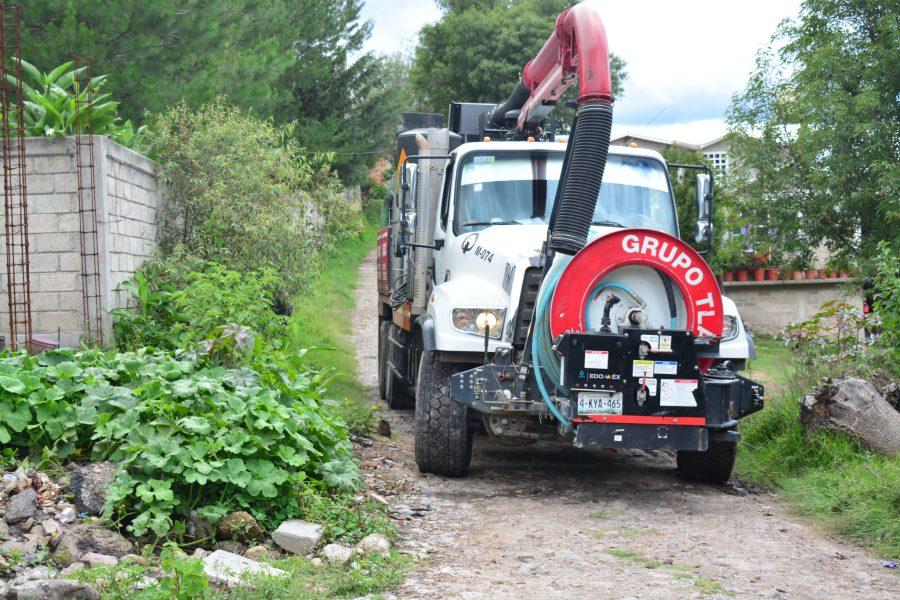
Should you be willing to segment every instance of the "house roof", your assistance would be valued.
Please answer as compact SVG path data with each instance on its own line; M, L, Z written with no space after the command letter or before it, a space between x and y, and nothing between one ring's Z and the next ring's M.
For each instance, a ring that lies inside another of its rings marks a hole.
M633 141L641 142L642 141L652 144L656 144L680 148L693 151L702 151L706 148L720 142L725 139L725 135L720 136L712 140L699 144L694 144L673 139L661 139L648 136L626 133L611 140L611 144L621 143L624 144Z

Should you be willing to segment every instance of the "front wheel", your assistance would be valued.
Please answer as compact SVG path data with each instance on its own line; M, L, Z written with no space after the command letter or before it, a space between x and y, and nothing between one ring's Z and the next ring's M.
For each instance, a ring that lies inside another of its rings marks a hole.
M424 473L432 473L452 477L460 477L466 475L471 459L474 432L467 421L467 407L450 399L450 376L459 371L454 365L441 362L435 355L435 351L423 351L419 364L416 391L415 414L416 419L415 456L419 470Z
M707 451L694 451L678 450L677 455L677 468L679 475L687 480L719 484L727 482L731 475L735 461L737 443L733 441L716 441L710 440Z
M385 392L385 399L389 407L394 410L411 408L414 401L409 382L409 358L410 346L408 342L409 337L407 333L398 326L391 324L388 329L383 353L385 363L384 370Z

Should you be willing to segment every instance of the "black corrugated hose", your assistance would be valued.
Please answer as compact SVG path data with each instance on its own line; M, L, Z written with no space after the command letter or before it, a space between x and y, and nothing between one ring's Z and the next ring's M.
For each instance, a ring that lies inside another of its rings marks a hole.
M549 249L566 254L575 254L586 244L607 160L612 124L612 105L604 103L583 104L578 109L572 143L570 163L563 186L563 192L550 238Z

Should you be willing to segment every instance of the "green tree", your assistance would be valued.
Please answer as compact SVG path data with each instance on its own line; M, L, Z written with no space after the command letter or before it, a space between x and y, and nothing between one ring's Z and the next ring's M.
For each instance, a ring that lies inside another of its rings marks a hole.
M781 24L771 45L782 49L762 51L746 89L735 97L728 115L731 149L736 168L736 189L749 219L768 230L774 246L795 257L808 257L822 241L838 262L871 255L881 239L897 246L900 223L900 77L900 16L895 3L878 0L805 0L798 17Z
M297 121L296 135L300 145L311 150L333 153L333 166L344 182L361 183L381 152L385 152L391 147L402 106L411 104L411 98L406 93L404 66L399 58L386 58L361 51L371 32L371 23L360 21L361 0L302 0L307 6L303 19L298 21L294 44L296 59L282 79L282 84L291 91L289 99L279 105L276 115L281 121Z
M717 272L733 268L746 259L746 249L751 243L746 233L742 232L743 221L741 215L737 210L736 203L727 179L714 172L714 199L713 226L714 236L711 251L704 257ZM700 248L694 238L697 219L696 186L696 175L700 172L695 170L671 168L669 173L674 196L681 237L694 248ZM700 152L678 147L672 147L661 152L668 163L696 165L709 165L709 161Z
M445 11L441 21L424 27L420 33L420 42L415 54L411 78L421 108L444 114L451 101L483 102L501 102L508 96L519 79L524 65L535 56L551 33L555 19L574 0L440 0L439 4ZM619 57L611 55L614 93L621 93L625 64Z
M155 113L183 100L195 107L226 94L233 104L262 116L271 116L275 106L290 90L276 84L294 61L292 46L295 37L290 23L303 23L309 6L330 3L335 0L271 0L248 3L241 0L103 0L44 0L23 4L23 55L39 67L46 70L71 58L73 54L94 59L94 73L110 73L109 91L122 101L122 111L126 117L141 121L146 110Z

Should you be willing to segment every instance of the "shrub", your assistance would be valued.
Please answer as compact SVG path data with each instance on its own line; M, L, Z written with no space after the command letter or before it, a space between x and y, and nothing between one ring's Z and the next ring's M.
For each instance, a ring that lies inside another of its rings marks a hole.
M877 253L873 261L875 269L873 285L874 293L874 306L876 313L880 316L884 335L896 351L900 344L900 271L897 260L897 249L892 249L887 242L883 241L878 244Z
M84 72L85 66L75 70L72 62L66 62L47 73L42 73L34 66L23 60L19 60L24 77L22 83L25 102L23 112L25 135L51 137L72 135L76 133L76 107L84 124L90 122L92 132L99 135L106 135L118 143L142 152L146 150L143 143L145 127L135 129L130 120L121 123L117 113L119 103L110 99L110 94L101 92L106 79L105 75L94 77L84 86L77 78ZM16 85L17 79L9 75L10 82Z
M151 532L159 537L183 532L185 519L192 509L213 520L231 510L243 507L269 526L300 512L298 493L301 485L348 490L356 487L358 479L344 423L321 407L319 398L324 382L323 375L305 370L295 360L239 369L210 365L203 354L150 352L106 353L96 350L58 350L33 357L15 353L0 360L0 443L37 458L48 451L60 458L76 456L117 462L121 469L107 496L106 515L127 526L138 537Z
M261 120L243 114L220 99L194 111L181 103L153 119L151 141L157 157L160 178L167 185L166 208L161 217L160 246L165 255L173 254L180 245L187 252L238 271L273 269L290 289L297 289L305 275L318 268L321 252L334 242L336 236L359 227L358 207L342 201L337 180L330 174L328 156L307 154L270 120Z
M134 279L121 285L134 296L136 310L113 310L116 343L120 349L133 350L147 346L161 349L192 348L200 342L208 342L237 327L251 330L254 344L277 350L281 346L287 319L282 313L289 311L280 280L271 269L260 272L238 273L219 264L187 260L187 265L198 270L185 273L186 259L178 256L174 261L156 261L149 263L136 273Z

